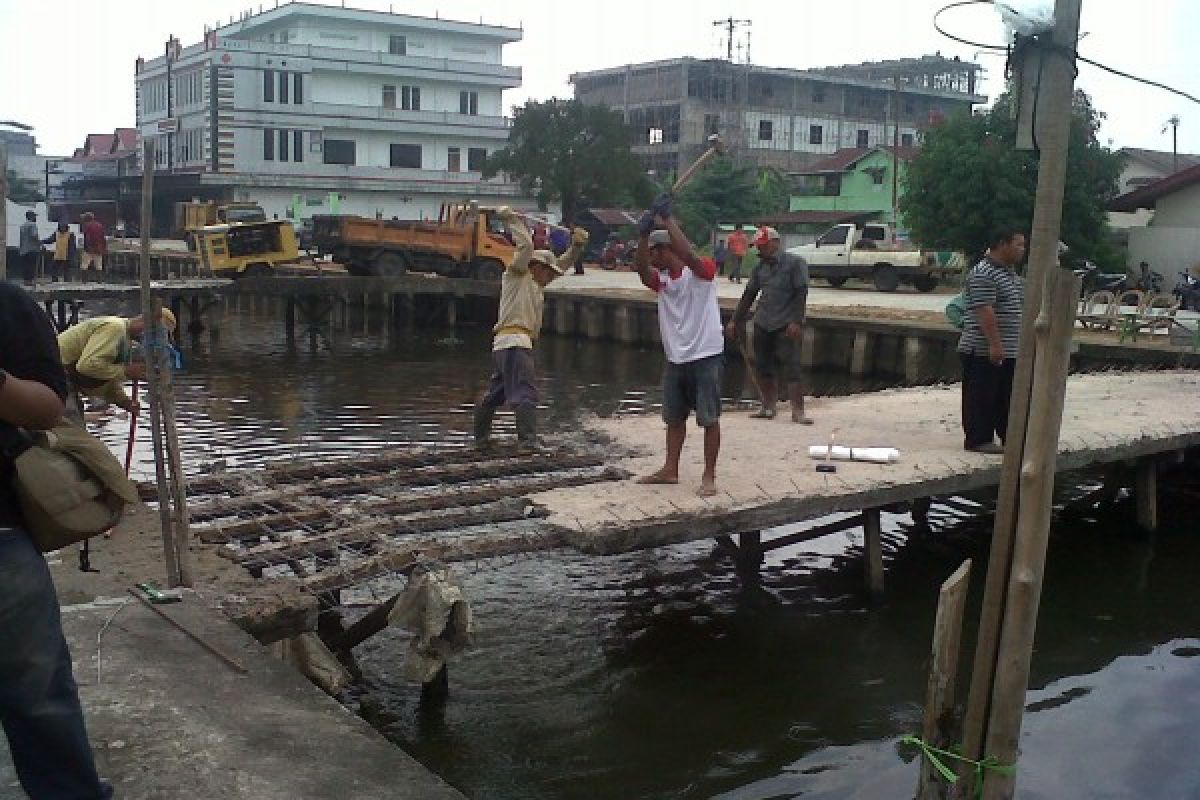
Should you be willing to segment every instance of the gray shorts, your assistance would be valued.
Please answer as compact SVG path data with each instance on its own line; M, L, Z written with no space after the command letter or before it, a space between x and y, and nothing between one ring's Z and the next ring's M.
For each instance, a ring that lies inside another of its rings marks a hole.
M800 342L787 336L784 327L773 331L767 331L755 325L752 340L757 374L760 379L780 379L790 384L800 382L802 371L800 364Z
M695 411L697 424L705 428L715 425L719 420L721 405L721 389L724 354L718 354L682 364L667 362L663 382L663 421L670 426L685 423L691 411Z

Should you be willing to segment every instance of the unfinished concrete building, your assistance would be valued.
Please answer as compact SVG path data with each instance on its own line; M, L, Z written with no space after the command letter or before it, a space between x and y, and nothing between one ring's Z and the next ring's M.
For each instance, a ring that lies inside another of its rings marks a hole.
M641 156L647 169L660 174L683 171L705 148L706 136L719 131L737 160L794 172L843 148L868 148L883 145L917 146L923 129L938 118L966 112L987 99L976 92L980 65L932 54L922 57L807 70L776 68L686 57L573 74L570 79L579 100L622 110L633 131L633 150Z

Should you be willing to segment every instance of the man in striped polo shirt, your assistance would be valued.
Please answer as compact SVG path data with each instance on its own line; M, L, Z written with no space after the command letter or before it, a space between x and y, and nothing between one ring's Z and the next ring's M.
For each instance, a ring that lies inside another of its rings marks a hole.
M1007 227L994 235L985 257L969 271L966 280L966 313L961 337L957 349L962 363L963 377L963 412L964 445L966 450L991 454L1003 454L1003 447L994 442L995 435L1003 445L1005 439L1023 304L1023 281L1014 271L1023 261L1026 249L1025 234Z

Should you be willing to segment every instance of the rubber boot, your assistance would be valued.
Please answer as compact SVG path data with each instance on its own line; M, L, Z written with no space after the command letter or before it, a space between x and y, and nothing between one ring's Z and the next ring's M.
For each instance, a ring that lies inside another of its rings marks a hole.
M791 414L792 422L799 424L812 425L813 419L805 414L804 403L804 395L803 388L798 384L789 384L789 401L791 408Z
M514 412L517 434L517 447L518 453L535 453L539 451L536 433L536 408L532 405L524 405L516 407Z
M758 382L761 393L761 408L756 412L752 414L752 418L767 419L773 419L776 415L777 394L776 383L774 379L762 379Z
M480 404L475 407L473 420L475 448L479 450L486 450L491 448L491 430L495 409Z

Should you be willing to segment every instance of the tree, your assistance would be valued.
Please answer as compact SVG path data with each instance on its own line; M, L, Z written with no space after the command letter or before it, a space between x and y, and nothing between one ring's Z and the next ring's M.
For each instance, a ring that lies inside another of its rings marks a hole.
M45 200L44 196L39 190L39 183L35 180L20 176L13 170L7 170L8 198L15 203L23 205L30 205Z
M676 203L676 214L685 233L694 241L700 243L708 241L714 226L719 222L751 224L757 216L786 212L789 200L789 191L786 179L778 170L768 168L760 169L753 166L737 166L730 158L721 158L707 165L682 191Z
M913 240L926 247L959 250L974 258L986 251L989 236L999 227L1012 226L1027 231L1032 221L1036 193L1038 153L1014 149L1016 130L1010 95L1002 94L988 112L956 116L928 130L922 148L906 170L900 208ZM1107 266L1120 262L1108 236L1104 207L1117 193L1122 156L1100 145L1096 134L1105 115L1094 108L1087 94L1077 89L1074 100L1062 220L1062 238L1075 254Z
M532 194L543 211L551 201L561 201L564 219L572 220L584 204L645 207L652 199L653 189L637 158L630 150L631 136L621 113L603 106L585 104L575 99L552 98L544 102L530 101L514 110L514 118L507 145L487 158L483 173L486 178L503 171L515 178L526 192Z

